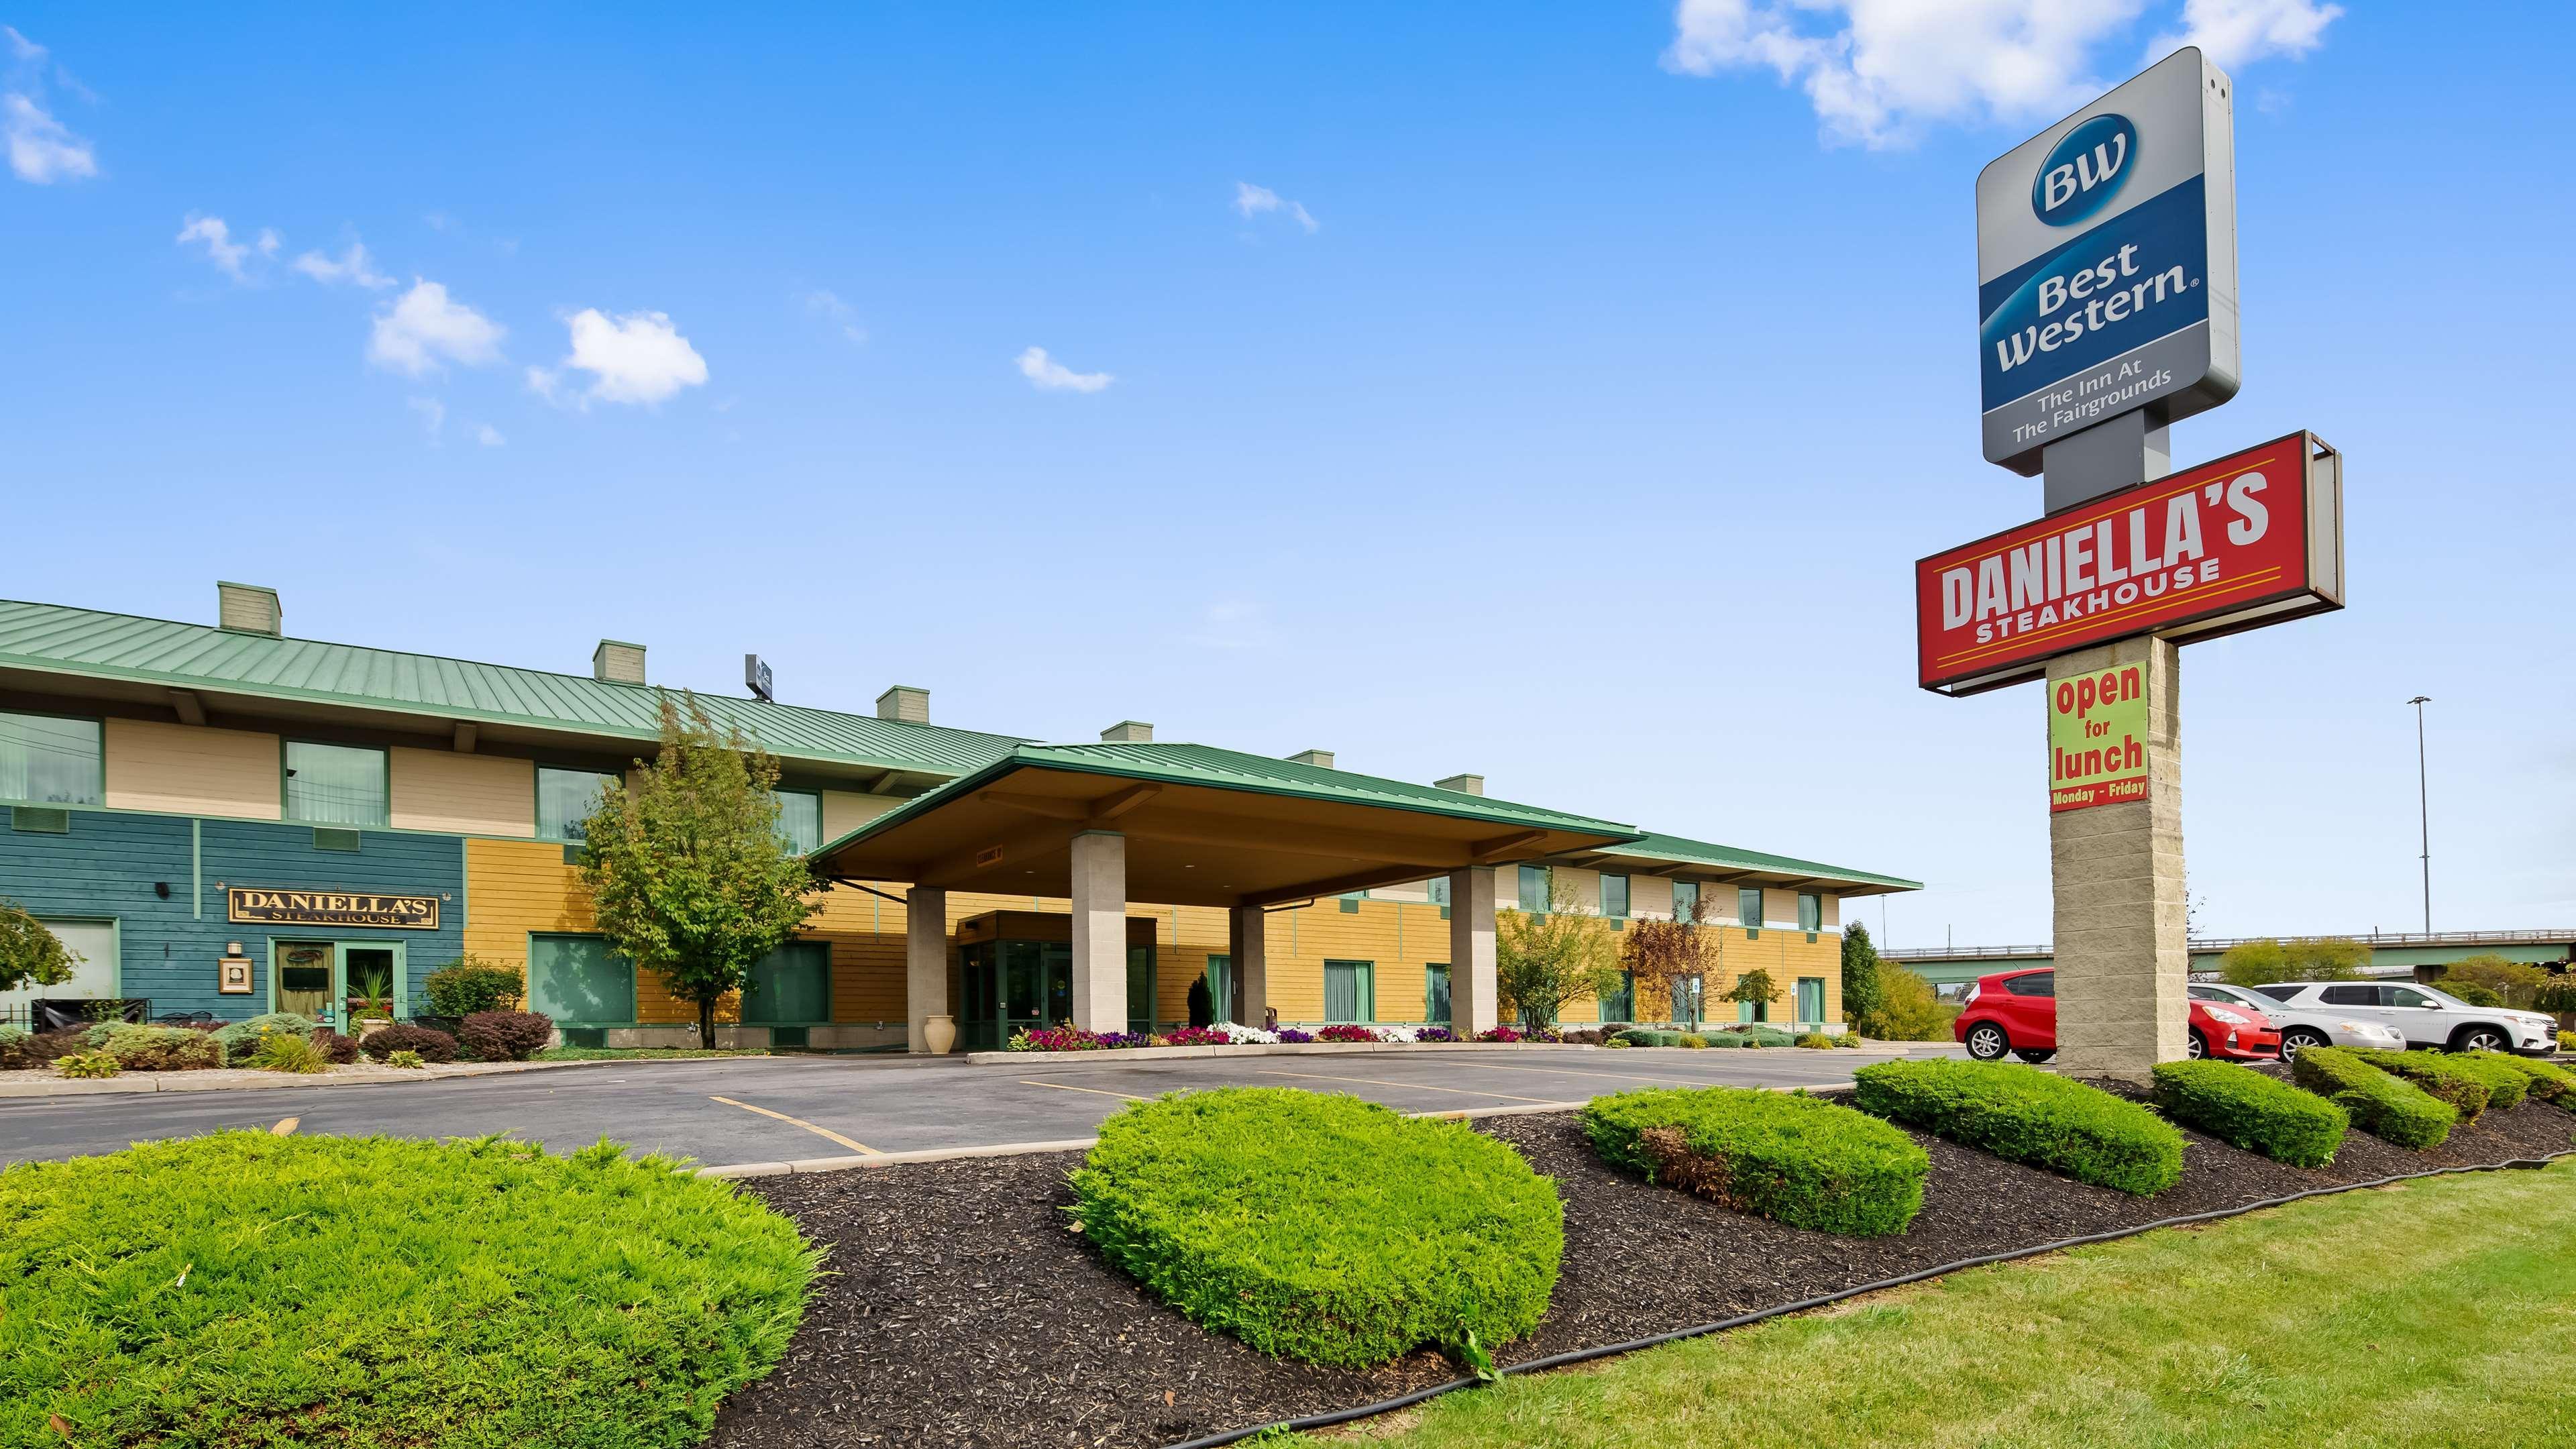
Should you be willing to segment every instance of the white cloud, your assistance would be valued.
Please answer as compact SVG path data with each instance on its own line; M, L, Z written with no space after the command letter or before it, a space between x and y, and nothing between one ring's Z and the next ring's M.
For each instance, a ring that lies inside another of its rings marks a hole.
M319 251L308 251L298 256L292 264L295 270L325 285L347 283L369 289L379 289L395 285L394 279L375 271L373 258L361 242L353 240L344 253L336 260Z
M837 326L846 339L855 344L865 344L869 338L865 328L856 323L854 310L834 293L828 290L818 289L803 294L802 301L808 313L826 320Z
M1285 211L1309 234L1318 232L1320 225L1301 203L1285 199L1269 188L1238 180L1234 206L1240 216L1249 219L1258 214Z
M442 431L446 410L442 401L430 397L412 397L407 400L407 405L422 418L426 432L435 441Z
M1040 390L1067 390L1084 393L1095 393L1107 388L1115 378L1106 372L1078 373L1053 360L1043 347L1030 346L1016 359L1019 370Z
M2185 0L2182 33L2160 35L2148 48L2146 59L2152 64L2183 45L2198 45L2212 62L2225 69L2276 54L2299 59L2322 44L2324 28L2344 13L2342 6L2306 0Z
M505 445L506 439L496 428L487 423L475 424L474 435L479 444L486 447L499 447Z
M244 263L251 250L250 244L232 242L228 225L222 218L191 214L184 219L183 228L174 239L176 244L203 243L210 262L238 281L246 281Z
M97 168L93 144L69 131L28 94L12 91L0 97L0 131L4 129L11 168L20 179L35 184L49 184L57 180L96 176Z
M552 404L585 406L594 401L634 404L659 404L687 387L704 385L710 375L705 360L662 312L637 312L612 318L593 308L566 317L572 349L558 369L531 367L525 372L529 389ZM575 396L564 386L563 368L592 373L589 389Z
M499 344L506 330L466 305L452 301L443 285L418 278L412 288L374 318L368 349L369 359L378 365L416 377L438 369L443 360L471 366L492 364L500 360Z
M0 34L5 34L14 59L21 62L39 63L49 54L45 47L30 40L10 26L0 25Z

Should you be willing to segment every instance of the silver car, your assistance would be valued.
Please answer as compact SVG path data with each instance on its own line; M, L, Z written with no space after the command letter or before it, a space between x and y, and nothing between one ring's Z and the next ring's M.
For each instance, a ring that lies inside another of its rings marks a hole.
M2265 995L2229 985L2194 982L2188 988L2191 997L2209 1003L2251 1009L2268 1019L2281 1036L2281 1057L2286 1061L2306 1046L2319 1045L2388 1050L2405 1050L2406 1040L2399 1030L2353 1013L2289 1005Z
M2554 1048L2555 1017L2537 1011L2479 1007L2428 985L2400 981L2362 982L2340 981L2266 984L2254 989L2290 1014L2313 1012L2371 1022L2397 1031L2413 1046L2462 1051L2499 1051L2541 1056Z

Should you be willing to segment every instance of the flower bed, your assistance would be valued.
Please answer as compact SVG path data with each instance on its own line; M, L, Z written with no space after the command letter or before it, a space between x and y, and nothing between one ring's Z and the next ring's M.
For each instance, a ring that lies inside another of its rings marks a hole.
M1171 1047L1328 1043L1347 1044L1453 1043L1460 1039L1446 1026L1377 1026L1333 1024L1312 1032L1290 1027L1273 1031L1226 1022L1209 1027L1183 1027L1159 1033L1095 1032L1069 1025L1016 1031L1003 1049L1014 1052L1072 1052ZM1514 1032L1509 1035L1486 1034L1477 1039L1485 1041L1550 1040Z

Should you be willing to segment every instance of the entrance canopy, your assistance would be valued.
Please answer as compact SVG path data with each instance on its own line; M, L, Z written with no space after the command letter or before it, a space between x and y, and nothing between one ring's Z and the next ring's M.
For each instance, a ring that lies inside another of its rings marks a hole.
M1072 841L1085 832L1113 832L1125 838L1125 898L1174 905L1261 906L1415 881L1465 868L1539 859L1641 839L1631 826L1426 786L1191 744L1115 743L1097 745L1023 746L824 845L810 857L818 874L833 878L907 882L921 887L1062 898L1073 895Z

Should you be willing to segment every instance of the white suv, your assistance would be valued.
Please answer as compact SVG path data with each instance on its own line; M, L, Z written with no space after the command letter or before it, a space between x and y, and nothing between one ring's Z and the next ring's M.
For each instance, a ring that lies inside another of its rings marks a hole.
M2280 1033L2282 1058L2287 1061L2307 1046L2324 1045L2367 1049L2404 1050L2407 1044L2401 1032L2376 1020L2363 1020L2358 1012L2300 1009L2245 989L2218 983L2194 982L2188 986L2189 996L2207 1003L2237 1006L2261 1011Z
M2256 987L2257 992L2291 1009L2324 1011L2394 1027L2413 1046L2465 1051L2488 1050L2540 1055L2554 1049L2555 1018L2539 1012L2477 1007L2431 987L2412 984L2343 981L2278 983Z

